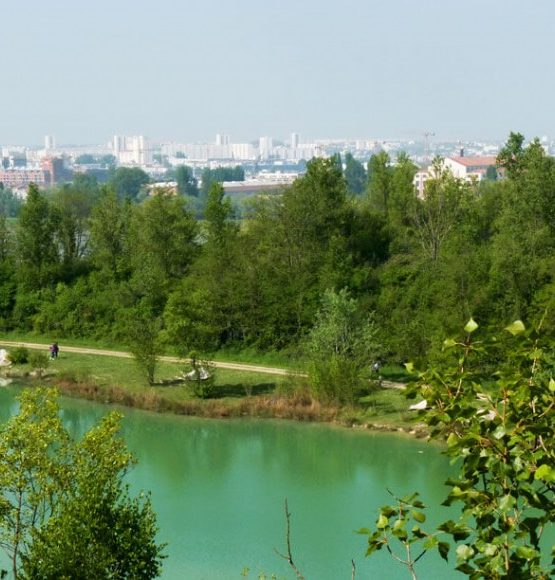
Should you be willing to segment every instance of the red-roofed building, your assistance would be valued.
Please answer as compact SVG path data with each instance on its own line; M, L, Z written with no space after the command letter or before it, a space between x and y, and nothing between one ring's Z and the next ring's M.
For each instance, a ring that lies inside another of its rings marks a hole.
M497 169L497 174L502 176L503 171L498 169L496 167L496 156L471 156L469 157L461 156L459 157L447 157L443 159L443 167L448 169L452 173L454 177L467 181L474 181L478 182L485 179L489 168L495 168ZM434 176L431 165L427 169L423 168L417 172L413 181L415 187L419 196L423 196L426 181Z
M444 159L444 166L450 169L453 175L458 178L467 180L474 179L478 181L482 180L484 178L489 167L496 167L496 157L492 156L474 157L463 157L448 157Z

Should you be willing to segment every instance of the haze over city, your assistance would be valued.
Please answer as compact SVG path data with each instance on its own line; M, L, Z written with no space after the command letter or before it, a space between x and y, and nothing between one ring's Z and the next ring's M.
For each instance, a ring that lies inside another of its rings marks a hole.
M0 98L0 143L39 145L45 135L55 134L58 143L105 143L113 134L145 134L156 140L211 141L216 133L230 134L237 143L269 134L281 139L296 131L309 139L336 138L380 138L421 139L424 131L434 131L438 139L504 139L512 129L531 137L555 134L551 100L555 85L550 71L555 45L551 27L555 19L555 3L545 0L524 3L513 0L470 0L464 3L434 0L394 0L387 2L347 0L339 4L324 0L265 2L247 0L231 3L218 0L190 3L162 0L154 4L141 1L76 3L65 0L48 3L33 1L12 4L3 18L5 24L0 43L3 56Z

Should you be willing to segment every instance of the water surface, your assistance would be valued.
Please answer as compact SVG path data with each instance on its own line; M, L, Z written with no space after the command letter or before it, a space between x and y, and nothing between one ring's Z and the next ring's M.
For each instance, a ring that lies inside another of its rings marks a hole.
M128 477L133 490L150 490L160 529L160 540L168 543L163 579L211 580L239 578L244 567L251 569L250 578L257 578L260 572L275 573L281 578L294 578L287 565L273 550L285 550L284 498L288 499L292 520L291 536L296 563L307 579L334 580L351 578L351 558L356 561L358 578L405 579L409 575L385 554L373 559L364 559L365 539L353 531L374 523L379 506L391 502L388 488L400 496L418 490L427 504L438 506L447 494L444 482L451 471L448 461L435 446L396 435L374 434L320 425L254 420L210 420L170 416L119 408L124 414L123 432L128 445L140 462ZM108 406L78 400L62 399L63 416L67 426L75 435L80 435L109 410ZM437 557L426 555L419 564L420 578L461 578ZM13 399L16 388L0 388L0 421L15 411ZM435 508L431 513L430 527L446 517Z

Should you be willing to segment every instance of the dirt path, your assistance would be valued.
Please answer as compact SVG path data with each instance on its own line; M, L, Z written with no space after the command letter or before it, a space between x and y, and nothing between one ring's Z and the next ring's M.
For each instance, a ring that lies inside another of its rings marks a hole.
M306 377L307 373L302 373L287 369L255 365L229 362L209 361L214 367L224 369L275 375L283 376L294 375L300 377ZM122 358L134 358L130 352L61 345L63 352ZM50 344L9 341L5 341L0 339L0 346L16 347L23 346L31 349L42 350L48 350ZM402 390L406 388L404 384L390 381L382 380L380 383L381 388ZM182 359L178 357L162 356L158 359L165 362L180 363L185 363L188 359Z
M286 369L254 365L240 363L226 362L210 361L215 367L225 369L276 375L286 376L295 372ZM64 352L102 356L108 356L120 358L134 358L130 352L80 347L62 345L60 349ZM0 346L15 347L23 346L32 349L48 351L49 344L0 340ZM159 360L173 363L186 362L186 360L177 357L165 356L160 356ZM297 373L297 376L306 376L305 374Z

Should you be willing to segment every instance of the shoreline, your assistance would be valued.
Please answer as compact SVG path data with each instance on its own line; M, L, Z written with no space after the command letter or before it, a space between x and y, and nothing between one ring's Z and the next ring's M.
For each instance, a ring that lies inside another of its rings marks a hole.
M336 405L325 405L305 393L294 393L290 395L274 394L269 395L247 396L234 401L218 399L199 399L183 401L175 401L164 397L156 392L156 387L145 393L133 393L122 387L114 386L104 387L88 382L71 381L66 378L57 380L55 375L47 374L41 378L8 373L3 376L26 386L35 386L40 382L57 387L62 395L107 404L111 404L163 414L170 414L210 419L237 419L244 418L289 420L311 423L324 423L331 426L375 433L386 433L403 435L418 439L425 439L429 434L424 424L418 423L408 426L385 422L359 421L356 417L356 411Z

